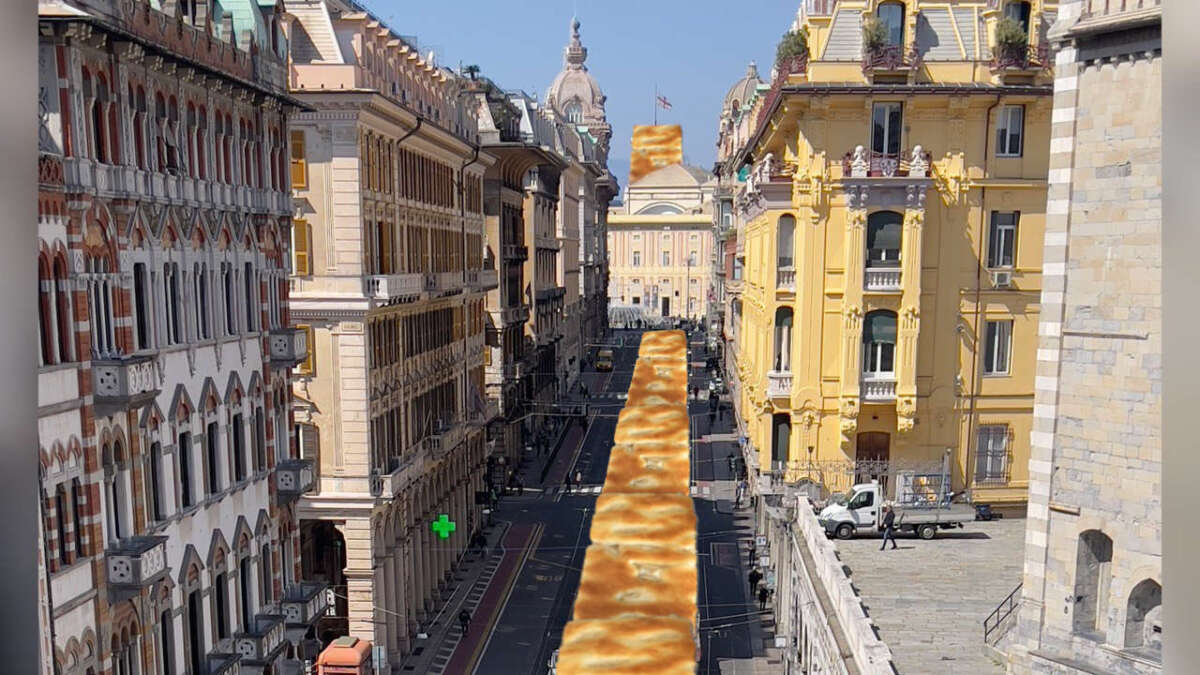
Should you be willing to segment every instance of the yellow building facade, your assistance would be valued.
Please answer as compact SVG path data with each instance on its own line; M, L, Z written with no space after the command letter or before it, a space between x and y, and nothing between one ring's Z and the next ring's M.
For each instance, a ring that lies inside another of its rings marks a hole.
M737 160L748 169L736 203L745 226L742 337L737 361L742 388L736 402L745 427L749 463L766 487L812 480L839 491L898 464L948 467L952 490L970 489L975 502L1019 506L1026 500L1046 203L1052 74L1043 29L1053 18L1053 3L1004 3L986 2L899 2L806 2L795 25L808 31L808 55L777 63L771 88L749 114L757 116L757 128ZM994 41L996 26L1007 15L1028 27L1024 52ZM867 16L885 26L883 44L862 38Z

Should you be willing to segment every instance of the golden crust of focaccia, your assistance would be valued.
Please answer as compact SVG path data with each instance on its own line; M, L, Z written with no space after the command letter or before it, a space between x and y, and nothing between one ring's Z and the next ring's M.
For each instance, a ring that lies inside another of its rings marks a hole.
M689 420L686 405L648 405L646 406L626 406L619 415L613 441L618 444L652 441L665 442L687 442L689 438Z
M697 558L695 552L671 547L636 544L594 544L587 549L579 588L574 605L573 620L616 619L641 615L673 617L694 621L696 617L697 573Z
M571 621L564 629L556 670L559 675L695 675L697 651L692 622L681 619L644 616L628 619Z
M614 544L650 544L681 549L696 555L697 519L693 499L684 495L660 494L624 494L605 491L597 499L590 529L590 536L593 544L609 543Z
M663 443L647 442L630 444L614 445L611 450L603 491L622 493L659 493L690 495L690 455L688 443Z

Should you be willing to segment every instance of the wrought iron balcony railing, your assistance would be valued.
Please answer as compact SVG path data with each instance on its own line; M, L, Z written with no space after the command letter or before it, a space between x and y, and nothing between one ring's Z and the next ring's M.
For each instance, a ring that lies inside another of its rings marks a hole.
M1022 70L1038 70L1049 69L1052 65L1048 45L1041 43L1037 45L1021 45L997 46L993 51L993 57L990 64L991 71Z

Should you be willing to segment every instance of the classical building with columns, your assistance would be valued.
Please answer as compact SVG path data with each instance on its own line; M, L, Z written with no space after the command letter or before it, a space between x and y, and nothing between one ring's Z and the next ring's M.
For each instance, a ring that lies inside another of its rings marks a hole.
M1063 3L1059 18L1050 30L1056 61L1048 202L1037 361L1037 372L1023 584L1014 592L1018 609L997 623L991 642L1010 655L1009 673L1162 673L1162 292L1161 158L1162 154L1162 9L1159 2L1119 3L1078 0Z
M287 171L289 113L300 105L287 95L282 3L47 1L39 2L39 300L38 407L42 569L44 672L60 675L158 673L275 672L300 669L315 619L325 611L325 587L303 577L295 502L311 484L311 464L300 458L292 433L292 368L307 357L306 333L290 327L289 276L292 211Z
M747 465L760 494L774 494L804 481L831 491L893 473L940 481L994 507L1022 510L1026 499L1047 184L1052 72L1045 35L1057 2L957 2L916 10L917 2L851 2L803 3L796 26L807 31L807 52L775 63L768 88L747 112L753 128L743 148L727 160L728 172L747 172L735 200L744 229L736 245L746 253L738 365L741 387L736 405L744 427ZM1003 45L996 42L996 27L1009 16L1024 36ZM865 39L864 12L884 28L880 43Z
M299 503L305 572L332 585L334 610L317 627L321 640L348 633L385 648L387 664L397 665L436 606L470 538L482 523L475 493L484 489L485 426L497 409L484 401L485 294L498 285L495 270L484 270L483 178L495 159L480 151L474 102L458 79L355 2L336 0L289 1L290 91L313 109L291 120L291 177L295 203L293 290L294 315L309 336L313 356L296 370L297 430L302 455L314 461L317 487ZM457 525L449 538L439 539L430 524L444 514Z

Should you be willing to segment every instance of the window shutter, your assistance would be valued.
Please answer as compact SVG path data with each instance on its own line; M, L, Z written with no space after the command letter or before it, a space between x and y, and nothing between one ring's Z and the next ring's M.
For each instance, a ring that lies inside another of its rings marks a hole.
M311 325L299 325L298 328L303 329L306 335L307 353L306 359L299 365L299 372L303 374L313 374L315 345L314 342L314 332Z
M307 189L307 168L305 156L305 139L304 132L300 130L294 130L290 132L291 140L291 181L293 189Z
M293 220L293 273L300 276L311 275L310 253L311 243L311 226L304 220Z

